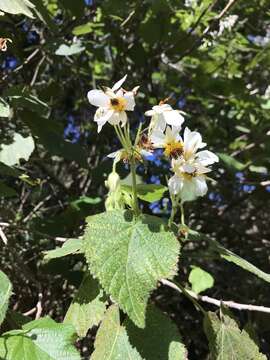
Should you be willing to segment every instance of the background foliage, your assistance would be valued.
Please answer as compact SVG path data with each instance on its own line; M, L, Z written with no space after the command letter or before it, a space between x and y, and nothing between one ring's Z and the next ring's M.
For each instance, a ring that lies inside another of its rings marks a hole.
M86 92L101 85L110 85L128 72L127 88L140 85L136 109L130 120L134 129L142 121L146 121L143 111L170 95L174 107L186 111L186 125L201 132L213 151L218 152L221 158L213 177L218 181L211 186L207 196L187 206L188 223L193 230L199 230L265 271L269 273L269 225L270 93L269 89L270 41L269 4L267 0L234 0L222 17L227 1L132 0L127 3L119 0L77 0L31 0L35 7L20 9L21 15L6 14L0 17L0 37L12 39L7 51L0 54L1 81L0 120L1 137L0 166L1 268L8 276L14 287L8 316L2 327L3 332L19 327L18 313L26 312L40 303L43 316L48 315L58 322L63 320L73 297L82 280L85 263L83 256L74 249L76 256L45 260L42 252L53 249L65 238L79 238L83 232L85 217L103 211L107 191L104 182L111 171L111 161L105 156L120 147L109 125L97 136L93 115L95 110L87 103ZM222 261L204 240L194 240L187 243L183 248L177 277L186 283L196 276L190 265L197 266L210 273L214 280L203 273L206 283L198 287L210 295L223 300L232 299L239 302L269 306L269 285L253 275ZM180 331L191 359L203 359L208 357L208 344L202 329L203 320L189 301L172 290L161 287L152 294L151 301L168 314ZM270 339L269 316L264 314L236 312L239 322L250 327L264 353L270 355ZM149 160L146 168L138 167L137 173L146 183L164 184L168 166L157 151ZM167 198L156 202L141 202L145 212L167 217L170 204ZM76 344L86 358L92 352L96 326ZM226 18L230 13L239 16L231 29L226 29L220 34L219 17ZM104 294L92 294L101 317L105 311L96 300ZM58 326L51 320L41 324L50 332ZM82 324L78 332L84 336L89 325ZM106 321L117 317L115 309L111 309ZM125 179L129 170L122 164L121 175ZM68 324L66 328L66 338L71 336ZM126 341L124 331L119 340ZM97 325L98 321L94 319L91 325ZM100 327L99 338L103 336Z

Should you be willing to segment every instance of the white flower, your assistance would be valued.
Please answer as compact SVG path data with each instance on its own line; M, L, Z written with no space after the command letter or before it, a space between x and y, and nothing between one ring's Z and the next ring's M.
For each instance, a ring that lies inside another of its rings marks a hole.
M230 32L238 19L238 15L230 15L224 18L225 19L220 20L219 26L219 30L217 36L221 36L226 28Z
M126 75L120 80L114 84L112 88L105 88L105 91L99 90L92 90L88 92L87 96L90 103L98 108L95 115L94 120L98 125L98 132L100 132L105 123L108 122L112 125L116 125L120 124L123 126L127 123L127 118L126 111L133 111L135 106L135 101L134 96L138 90L138 86L131 91L126 91L121 88L122 85L126 79L127 75Z
M172 170L174 174L169 180L168 185L171 193L175 195L180 194L181 200L182 202L187 201L191 201L200 196L204 196L207 191L206 174L212 170L206 166L218 161L218 157L210 151L204 150L197 152L197 150L206 146L202 141L201 135L197 132L193 132L186 128L184 134L183 155L176 159L172 159Z
M175 110L168 104L161 104L153 107L152 110L146 111L145 114L146 116L150 116L152 117L151 121L150 130L156 129L157 130L164 131L166 127L166 125L170 125L176 127L180 129L182 124L184 121L184 117L182 116L183 112L179 110Z
M164 154L169 157L170 156L174 158L176 158L182 155L183 153L184 146L183 141L179 133L179 128L177 127L172 127L167 126L165 133L164 132L160 130L155 128L152 133L150 137L151 142L153 147L156 148L164 148Z

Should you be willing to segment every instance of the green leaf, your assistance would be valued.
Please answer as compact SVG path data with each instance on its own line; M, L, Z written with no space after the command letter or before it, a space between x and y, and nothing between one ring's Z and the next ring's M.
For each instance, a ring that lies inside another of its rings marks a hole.
M2 181L0 181L0 197L13 197L17 195L17 192L12 188L8 186Z
M75 297L70 306L66 314L64 322L72 324L76 330L77 334L81 337L85 337L87 333L88 329L92 328L93 326L97 326L102 319L106 310L106 301L103 300L104 294L97 281L88 273L84 278Z
M140 329L134 325L131 321L127 321L126 324L127 332L129 336L130 342L133 346L137 348L142 357L148 360L187 360L187 351L183 344L176 325L165 315L159 310L153 306L149 306L146 313L146 325L145 329Z
M94 345L95 349L91 357L91 360L122 360L126 359L139 360L143 360L135 348L130 345L127 333L125 328L120 325L120 321L119 310L116 304L109 308L103 321L98 331Z
M192 286L192 291L193 291L198 294L214 286L214 279L211 274L210 274L199 267L192 266L192 269L189 275L188 279Z
M168 189L166 186L153 184L138 184L137 187L137 194L140 199L151 203L152 202L160 200L163 196L163 195ZM121 188L131 194L132 194L132 187L128 185L121 185Z
M40 115L47 117L49 113L50 109L48 105L37 97L30 94L26 94L24 95L13 95L9 97L14 108L25 108L37 113Z
M44 318L33 321L22 326L22 330L11 331L2 335L0 339L0 357L6 360L80 360L80 356L79 353L73 345L75 333L72 325L55 323L56 322L49 318Z
M76 36L78 36L90 33L93 31L92 23L88 22L90 23L88 23L81 25L75 27L72 31L72 33Z
M211 352L211 359L218 360L266 360L266 356L259 352L257 345L253 341L245 330L240 330L237 323L228 310L223 308L220 320L215 313L209 312L205 315L204 322L204 328L208 339Z
M236 170L240 171L246 168L248 164L244 164L240 162L231 156L223 153L219 153L217 154L219 157L229 169Z
M81 43L77 42L79 43L75 43L69 46L65 44L61 44L59 48L55 51L55 54L61 56L69 56L80 53L85 50L85 47L81 45Z
M45 256L44 257L45 260L49 260L66 256L72 254L79 253L81 250L82 244L82 240L78 239L71 239L73 238L69 239L64 243L62 247L57 248L53 250L47 251L44 252Z
M87 158L85 152L79 144L73 144L63 139L62 130L57 128L57 122L50 119L46 119L42 117L40 117L36 114L25 110L21 115L23 121L30 129L33 135L37 137L37 141L43 145L51 154L61 156L66 159L73 160L77 162L81 167L88 168L87 162Z
M26 138L17 133L15 133L13 138L13 142L11 144L5 145L7 144L2 144L0 152L0 162L4 163L6 165L11 166L17 164L19 164L19 160L21 159L28 160L35 147L34 139L30 136Z
M270 273L266 273L259 269L255 266L246 260L235 254L231 251L225 248L215 241L210 239L208 239L209 243L213 250L219 254L221 258L233 263L238 266L252 273L265 281L270 283Z
M250 165L249 168L250 171L257 173L263 174L267 174L267 168L263 166L260 166Z
M32 10L34 7L34 5L28 0L0 0L0 10L7 13L16 14L23 14L31 18L33 18L33 15Z
M12 285L7 276L1 270L0 273L0 325L1 325L5 317L6 313L8 307L9 299L12 293Z
M0 98L0 117L9 117L10 115L10 108L8 103L6 103L4 99Z
M116 211L118 210L99 214L87 218L87 226L84 238L84 249L91 273L99 279L100 283L107 293L110 294L119 305L139 327L144 327L145 323L145 311L148 298L151 291L156 288L158 280L162 278L171 278L176 273L178 257L180 246L173 233L168 230L164 222L160 219L153 216L146 215L142 215L136 220L131 211Z

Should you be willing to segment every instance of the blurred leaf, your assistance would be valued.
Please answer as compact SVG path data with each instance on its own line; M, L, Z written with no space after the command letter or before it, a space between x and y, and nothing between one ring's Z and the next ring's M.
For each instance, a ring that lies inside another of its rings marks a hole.
M8 186L2 181L0 179L0 197L12 197L18 195L16 191L12 188Z
M211 248L220 255L220 257L230 262L231 262L247 271L248 271L252 273L265 281L270 283L270 274L264 272L246 260L235 254L231 251L226 249L217 242L211 239L208 239Z
M9 117L10 115L10 108L8 103L6 103L4 99L0 98L0 117Z
M192 269L189 275L188 279L192 286L192 291L193 291L197 294L201 293L207 289L212 288L214 284L214 279L211 274L210 274L204 270L199 267L192 266Z
M259 352L257 345L253 341L245 330L240 330L236 321L228 310L222 307L222 313L219 319L215 313L209 312L205 315L204 322L204 327L209 343L212 359L219 360L230 360L234 359L239 360L267 360L266 356Z
M66 323L71 323L76 330L77 334L81 337L85 337L88 330L94 326L97 326L102 319L106 310L106 301L102 300L104 296L103 291L98 284L97 280L93 279L91 275L87 273L82 282L66 314L64 321Z
M91 22L81 25L75 27L72 31L72 33L76 36L84 35L92 32L93 30L92 23Z
M109 294L118 302L121 309L126 312L132 321L139 327L144 327L145 321L145 311L150 292L156 288L158 280L162 278L170 278L175 274L180 245L172 232L168 231L165 223L159 218L147 215L141 215L136 221L131 211L118 211L116 210L92 216L87 218L87 226L84 237L83 246L86 258L89 265L89 269L93 276L97 277L105 291ZM145 273L152 275L145 277Z
M65 242L64 243L62 247L54 249L55 250L46 251L44 252L45 256L44 255L44 260L49 260L65 256L73 254L80 253L81 251L82 244L82 240L78 239L71 239L73 238L69 239Z
M0 152L0 162L4 163L6 165L11 166L17 164L19 164L19 159L23 159L27 161L34 150L35 146L35 144L32 137L30 136L29 136L25 138L20 135L21 134L15 133L13 138L13 142L11 144L5 145L7 144L2 144Z
M7 276L1 270L0 273L0 325L1 325L5 317L7 309L8 309L9 299L12 293L12 285Z
M75 161L82 167L88 168L87 159L86 154L80 145L71 143L63 139L63 134L60 134L57 122L47 119L40 117L36 114L26 111L21 114L22 119L29 127L33 135L37 137L37 141L41 143L51 154L61 156L64 158Z
M63 56L69 56L80 53L85 50L85 47L81 45L81 43L77 42L79 43L75 43L69 46L65 44L60 45L60 46L55 52L56 55Z
M73 344L75 335L73 326L66 324L60 324L49 318L41 318L41 319L33 321L22 326L22 330L14 330L3 334L0 338L0 357L6 360L60 360L81 360L79 353Z
M250 165L249 168L250 171L257 173L263 174L267 174L267 168L263 166L260 166Z
M146 326L144 329L140 329L133 324L130 320L125 321L126 326L131 345L133 345L139 352L144 359L151 360L187 360L187 351L182 342L182 340L176 325L165 315L158 309L149 305L146 314Z
M23 14L31 18L33 18L33 13L32 13L34 6L29 0L0 0L0 9L1 11L13 14Z
M163 196L163 195L168 189L166 186L153 184L138 184L137 187L137 194L140 199L150 203L156 201L160 200ZM121 188L131 194L133 193L132 188L131 186L127 185L121 185Z
M25 108L37 113L42 116L48 116L50 110L48 105L44 102L37 98L37 97L30 94L26 94L22 96L20 95L14 95L10 96L11 104L15 107L21 108Z
M244 164L240 162L231 156L223 153L219 153L217 154L219 157L229 169L237 170L240 171L244 169L248 166L248 164Z
M91 360L122 360L126 359L139 360L144 360L139 354L136 349L131 346L129 340L126 330L120 323L120 317L119 310L117 305L112 305L107 311L104 319L98 331L94 345L95 349L91 357Z

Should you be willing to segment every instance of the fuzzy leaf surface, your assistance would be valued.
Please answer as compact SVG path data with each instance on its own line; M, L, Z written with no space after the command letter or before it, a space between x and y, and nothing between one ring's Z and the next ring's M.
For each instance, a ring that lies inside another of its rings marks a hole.
M267 360L266 356L259 352L258 347L245 330L240 330L236 321L227 309L222 309L221 320L214 312L208 312L204 320L204 327L209 343L211 354L211 359L216 360Z
M97 281L88 273L83 280L67 312L64 322L72 324L76 330L77 334L81 337L86 336L88 330L94 326L99 324L103 317L106 310L106 300L103 300L104 295Z
M181 337L175 324L165 315L158 309L152 306L149 306L146 315L146 325L145 329L140 329L134 325L131 321L126 321L126 326L130 341L131 344L137 348L141 355L143 357L147 360L187 360L187 351L181 340Z
M139 354L136 349L131 346L125 327L120 325L120 319L118 305L114 305L109 308L103 321L98 331L95 342L95 350L91 356L91 360L118 360L122 359L139 360L144 360Z
M81 360L79 353L73 344L75 335L73 326L57 323L53 320L49 318L43 318L38 320L33 321L22 326L22 330L15 330L4 334L0 339L0 359L11 360Z
M0 272L0 325L1 325L5 317L6 313L8 307L9 299L12 293L12 285L10 281L6 275L1 270Z
M159 280L163 278L171 278L176 273L177 267L178 256L180 249L179 243L172 232L168 231L164 222L160 219L153 216L146 215L142 215L136 220L131 211L112 211L103 213L87 218L87 226L84 238L84 250L90 271L99 281L104 290L114 298L118 303L121 309L126 312L136 325L140 327L145 327L145 312L148 298L151 291L155 289Z

